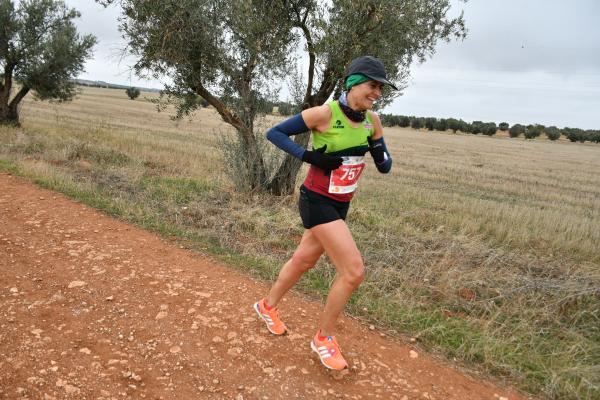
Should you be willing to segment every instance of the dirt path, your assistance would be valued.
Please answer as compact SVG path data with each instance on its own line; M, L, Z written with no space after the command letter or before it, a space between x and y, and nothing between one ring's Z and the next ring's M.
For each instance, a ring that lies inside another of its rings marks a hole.
M8 174L0 174L0 399L118 399L133 398L162 399L315 399L319 398L380 399L525 399L511 391L476 381L407 346L382 336L349 318L342 318L339 338L352 368L343 375L326 372L309 348L309 340L315 328L320 305L291 294L280 308L292 332L284 337L271 337L251 309L251 304L266 292L268 286L169 243L152 234L108 217L88 207L70 200L59 194L41 189Z

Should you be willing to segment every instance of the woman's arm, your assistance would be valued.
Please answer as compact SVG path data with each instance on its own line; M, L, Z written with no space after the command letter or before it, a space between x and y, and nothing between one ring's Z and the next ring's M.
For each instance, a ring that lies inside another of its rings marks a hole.
M329 107L325 105L308 109L282 122L270 129L267 133L267 139L281 149L295 157L325 170L330 170L337 169L342 163L341 157L333 157L324 154L326 147L312 151L305 149L293 141L290 136L306 132L310 129L318 131L322 131L328 128L331 117L331 111Z
M392 163L392 159L383 138L383 127L380 119L376 113L372 112L371 115L374 128L374 134L368 139L369 143L369 150L377 168L380 173L388 173L391 169Z
M309 130L300 113L296 115L285 120L268 130L266 136L268 140L284 151L297 158L302 159L305 149L293 141L290 136L303 133Z
M267 133L267 139L281 149L297 158L302 159L303 155L306 150L293 141L290 136L303 133L309 130L316 130L321 131L327 129L331 115L331 109L327 106L318 106L303 111L299 114L285 120L271 128Z

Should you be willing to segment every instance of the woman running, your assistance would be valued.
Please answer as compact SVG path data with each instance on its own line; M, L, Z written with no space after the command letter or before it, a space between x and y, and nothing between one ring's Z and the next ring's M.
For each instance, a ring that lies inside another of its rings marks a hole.
M365 271L361 255L345 222L350 202L357 187L357 182L365 166L364 155L370 153L379 172L386 173L390 171L392 160L384 142L382 125L378 116L370 110L381 95L384 83L397 90L387 79L384 65L377 59L370 56L363 56L352 61L345 76L345 91L339 100L305 110L301 113L282 122L268 131L267 138L281 149L311 165L305 180L300 188L299 211L305 230L300 243L290 260L285 263L267 297L254 304L254 308L272 334L281 335L287 332L285 324L279 319L277 305L288 290L293 287L305 272L314 267L322 253L326 252L336 269L336 277L331 287L319 324L319 328L310 344L325 367L335 370L342 370L348 366L340 350L334 334L335 323L351 295L364 279ZM308 131L312 133L313 150L305 149L295 143L290 136Z

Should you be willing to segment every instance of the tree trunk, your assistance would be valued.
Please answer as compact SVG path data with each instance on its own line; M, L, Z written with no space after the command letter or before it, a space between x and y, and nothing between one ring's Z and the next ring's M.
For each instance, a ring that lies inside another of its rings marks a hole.
M18 103L12 103L8 104L3 100L0 104L0 124L5 125L13 125L18 126L19 122Z
M17 113L15 122L15 115L10 112L9 102L12 86L12 69L11 65L6 65L4 69L3 79L4 81L0 83L0 124L8 125L6 124L14 125L18 124L18 115Z
M19 126L19 118L18 111L16 107L10 107L7 105L0 105L0 124L5 125L12 125Z
M250 135L246 132L238 132L238 139L241 145L241 149L244 154L239 154L239 157L245 158L247 171L238 171L243 174L246 174L249 180L248 185L251 190L262 190L264 187L267 180L267 173L265 164L257 141L254 135Z
M286 155L282 164L272 179L267 185L267 191L272 194L278 196L290 195L294 193L296 179L303 162L290 155ZM306 133L300 135L296 135L295 142L303 147L307 147L309 141L310 135Z
M29 88L24 86L19 91L15 97L9 102L6 102L7 98L3 96L0 105L0 124L9 125L19 125L19 112L18 107L20 103L30 90Z

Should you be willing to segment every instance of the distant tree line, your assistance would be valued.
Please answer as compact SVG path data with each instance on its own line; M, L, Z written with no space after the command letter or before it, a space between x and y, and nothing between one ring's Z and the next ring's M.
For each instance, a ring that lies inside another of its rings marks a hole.
M454 134L458 131L465 133L493 136L499 131L507 132L512 139L522 136L526 139L533 139L542 135L553 141L564 136L572 142L591 142L600 143L600 130L587 130L567 127L560 129L555 126L546 126L539 124L522 125L517 123L511 126L506 121L501 123L477 121L467 122L461 119L447 118L421 117L386 114L379 114L384 127L390 127L396 126L403 127L410 127L414 129L426 129L430 131L446 131L451 130ZM285 101L274 101L263 98L259 98L256 103L257 113L265 115L276 113L283 116L295 115L301 111L301 106ZM186 101L194 104L198 108L208 107L210 102L198 95L191 94ZM228 99L229 102L235 103L237 99Z
M450 130L455 133L458 131L465 133L476 134L481 134L491 136L496 134L498 130L508 132L509 136L513 138L522 136L526 139L533 139L544 134L549 139L553 141L559 139L562 135L572 142L591 142L600 143L600 130L585 130L577 128L571 128L567 127L560 129L555 126L546 126L539 124L535 124L523 125L518 123L511 126L506 122L502 122L498 125L494 122L474 121L470 123L461 119L406 116L402 115L380 114L380 116L383 126L390 127L396 126L403 127L410 127L414 129L426 129L430 131L445 131Z
M73 79L72 82L78 86L93 87L97 88L118 89L127 89L128 87L129 86L113 84L99 81L86 81L75 79Z

